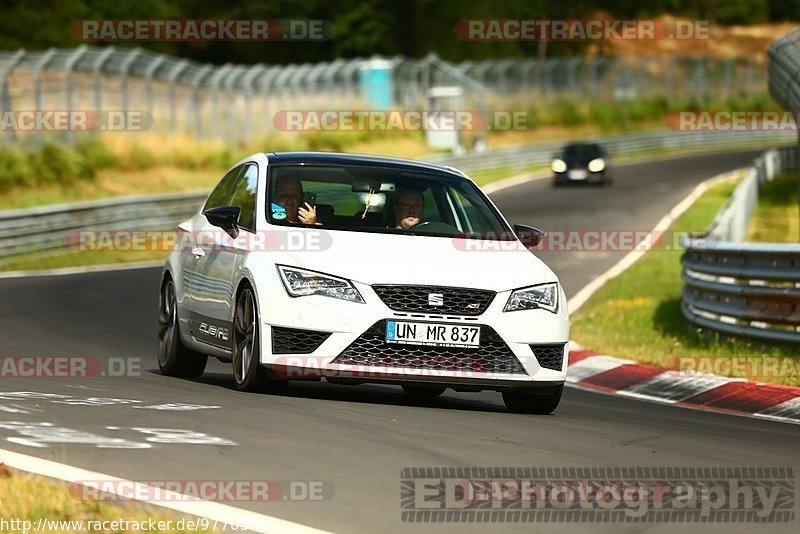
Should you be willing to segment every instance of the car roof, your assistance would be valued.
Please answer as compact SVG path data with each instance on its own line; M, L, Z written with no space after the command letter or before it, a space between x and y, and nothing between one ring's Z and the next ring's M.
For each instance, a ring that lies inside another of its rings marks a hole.
M374 166L399 170L414 171L434 171L443 172L465 178L461 172L454 168L433 163L407 159L365 154L326 152L299 151L295 152L274 152L265 154L268 159L269 164L298 164L302 163L313 164Z

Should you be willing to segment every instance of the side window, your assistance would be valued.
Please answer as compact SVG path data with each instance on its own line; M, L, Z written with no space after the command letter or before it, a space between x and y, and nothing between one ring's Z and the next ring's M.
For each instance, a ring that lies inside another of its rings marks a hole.
M250 164L245 166L243 171L236 181L229 199L226 201L228 205L235 206L239 206L241 210L239 220L239 226L248 230L255 231L256 196L258 180L258 166Z
M213 189L206 202L203 209L205 210L227 205L227 201L230 197L237 176L242 169L242 166L237 166L226 174L220 181L217 186Z

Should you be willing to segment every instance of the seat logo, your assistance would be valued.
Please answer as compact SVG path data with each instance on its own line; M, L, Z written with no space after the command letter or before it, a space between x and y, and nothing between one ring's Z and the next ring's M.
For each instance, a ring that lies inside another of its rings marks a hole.
M428 304L431 306L443 306L443 294L439 293L428 293Z

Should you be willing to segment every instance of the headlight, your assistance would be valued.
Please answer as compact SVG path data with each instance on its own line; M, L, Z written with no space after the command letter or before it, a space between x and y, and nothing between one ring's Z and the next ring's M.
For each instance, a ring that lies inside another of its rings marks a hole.
M559 159L555 159L552 163L551 167L554 172L558 173L562 173L567 171L567 165L563 160Z
M278 271L288 294L293 297L316 295L331 297L348 301L361 303L365 302L358 291L349 280L302 269L278 265Z
M601 158L597 158L592 160L588 164L588 170L591 172L600 172L604 170L606 166L605 160Z
M503 311L505 312L532 309L541 308L556 314L558 306L558 283L549 283L521 289L513 291Z

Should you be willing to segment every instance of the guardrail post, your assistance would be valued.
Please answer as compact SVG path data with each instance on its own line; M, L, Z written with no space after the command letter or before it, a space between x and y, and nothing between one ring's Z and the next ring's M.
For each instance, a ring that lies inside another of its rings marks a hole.
M8 84L8 79L13 68L22 61L26 53L24 49L19 49L6 62L0 70L0 86L2 92L0 94L0 109L7 110L11 110L13 106L11 101L10 92ZM3 129L3 134L6 139L15 139L15 132L12 130L7 130Z
M243 122L244 128L243 130L245 139L250 139L253 135L253 123L259 123L263 122L264 118L260 118L253 115L252 104L253 93L255 92L254 83L257 77L264 72L265 67L261 64L250 67L242 79L242 84L244 88L245 106L245 119Z
M219 137L219 108L220 86L223 79L231 69L232 65L228 63L217 69L210 77L208 81L208 84L212 92L211 99L212 108L211 112L212 128L212 135L215 137Z
M147 110L153 120L154 120L153 111L153 78L156 71L166 60L166 56L158 56L147 67L145 70L145 80L146 92Z
M36 63L34 67L34 82L33 80L35 91L35 110L38 114L42 109L42 95L41 78L43 70L55 54L57 51L53 48L48 49ZM42 137L42 131L38 129L36 131L36 144L40 146Z
M120 95L120 111L124 112L128 111L128 99L127 84L130 66L131 67L134 62L141 53L141 49L137 48L131 50L122 62L121 66Z
M201 138L203 133L202 114L202 107L199 94L201 82L212 69L212 65L205 65L195 75L191 83L191 89L192 95L189 103L190 109L194 111L194 117L195 135L197 138Z
M64 66L65 72L66 100L66 106L68 110L72 111L74 106L74 98L73 69L76 63L84 56L88 49L87 45L82 45L73 51L73 52L67 59ZM67 129L67 142L72 145L74 138L74 133L71 129Z
M103 65L115 51L114 47L107 47L96 57L92 67L94 85L94 93L95 109L98 113L101 111L102 99L101 74Z
M177 132L177 79L186 69L190 64L188 60L182 60L175 64L167 75L166 80L169 86L170 92L170 131Z

